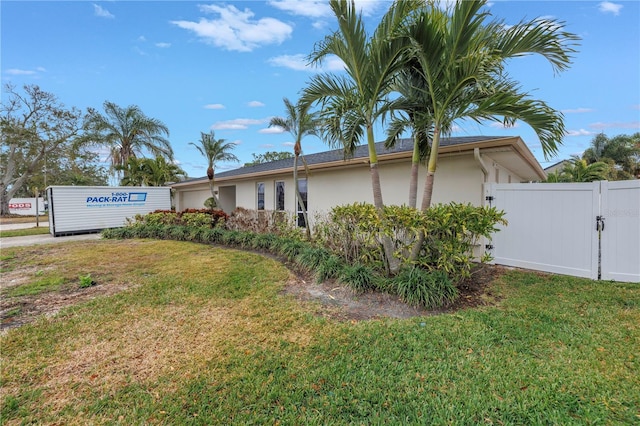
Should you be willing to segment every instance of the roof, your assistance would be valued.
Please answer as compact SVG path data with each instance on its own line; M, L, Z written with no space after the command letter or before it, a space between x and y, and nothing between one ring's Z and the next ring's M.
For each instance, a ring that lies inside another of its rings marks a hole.
M293 168L293 158L289 158L270 162L241 167L237 169L216 173L216 180L227 178L251 175L259 175ZM363 158L368 158L368 148L366 144L358 146L352 156L345 158L343 149L338 149L311 154L306 154L304 157L309 166L330 163L343 163L345 160ZM469 136L463 137L442 138L440 142L441 151L447 147L454 147L459 146L461 151L467 149L473 149L467 146L490 141L502 141L513 140L515 137L481 136ZM385 149L384 142L375 143L377 155L381 156L405 153L410 154L413 149L413 140L409 138L404 138L398 140L394 147ZM208 180L206 177L190 179L175 184L172 186L180 186ZM533 158L533 156L529 151L529 155ZM533 160L537 165L537 160ZM537 167L541 169L538 163Z

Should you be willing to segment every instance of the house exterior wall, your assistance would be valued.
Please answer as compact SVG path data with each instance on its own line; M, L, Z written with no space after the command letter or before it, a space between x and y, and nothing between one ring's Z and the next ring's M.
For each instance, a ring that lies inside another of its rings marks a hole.
M331 168L311 171L308 181L308 207L311 219L315 213L328 212L332 207L357 202L373 202L369 165L363 160L350 162L348 166ZM484 177L480 166L471 153L463 153L441 157L436 171L432 204L454 202L484 205ZM257 209L257 184L261 181L265 186L265 210L274 210L276 206L275 193L275 181L285 182L285 209L292 213L296 211L295 200L295 188L291 172L279 174L247 179L239 178L220 181L215 189L220 191L229 186L235 186L235 206L250 209ZM384 202L390 205L408 204L408 190L411 164L408 159L383 162L379 166ZM188 208L202 208L204 201L210 196L208 184L204 182L187 188L176 188L176 209L181 210ZM519 182L523 180L488 156L483 157L489 173L487 182L509 182ZM425 167L421 166L418 181L418 204L421 200L426 174ZM302 171L299 177L304 178Z

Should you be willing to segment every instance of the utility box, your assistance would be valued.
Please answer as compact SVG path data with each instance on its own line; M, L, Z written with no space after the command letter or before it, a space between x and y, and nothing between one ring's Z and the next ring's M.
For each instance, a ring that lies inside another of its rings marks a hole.
M133 218L138 214L143 215L158 210L169 210L171 206L170 187L116 187L94 186L49 186L47 190L50 232L54 237L78 234L100 232L102 229L124 227L128 218Z

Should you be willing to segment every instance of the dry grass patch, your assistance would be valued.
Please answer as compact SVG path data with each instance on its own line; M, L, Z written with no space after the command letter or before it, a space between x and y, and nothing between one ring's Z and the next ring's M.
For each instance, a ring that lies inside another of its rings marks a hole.
M162 381L162 394L177 390L182 382L202 371L219 372L221 381L231 379L224 367L231 353L239 351L245 354L278 346L283 341L296 347L305 347L312 339L315 328L301 321L303 314L293 302L276 296L290 275L284 267L274 260L233 250L224 250L188 243L136 240L132 241L100 241L50 246L46 257L40 249L26 248L16 251L14 260L26 259L29 272L46 265L47 273L64 273L67 278L90 272L99 281L96 287L130 289L108 300L95 299L84 305L73 307L52 318L42 318L32 326L9 332L3 339L3 398L19 398L27 388L38 390L35 403L48 416L64 418L70 407L80 407L100 395L112 395L133 384L154 388ZM66 420L78 424L93 421L75 412ZM19 273L19 267L11 273Z

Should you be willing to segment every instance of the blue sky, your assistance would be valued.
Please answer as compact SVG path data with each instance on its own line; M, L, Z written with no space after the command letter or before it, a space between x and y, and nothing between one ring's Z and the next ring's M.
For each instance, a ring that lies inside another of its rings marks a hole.
M175 1L18 1L4 0L0 3L1 25L1 52L0 73L3 84L37 84L44 90L54 93L66 106L102 108L104 101L112 101L121 106L138 105L146 115L162 120L170 129L170 138L178 163L192 177L205 176L205 162L190 142L197 142L201 132L215 131L217 137L237 143L236 154L242 162L251 161L251 153L291 150L292 138L268 126L269 117L284 114L283 96L295 101L311 75L319 70L307 67L304 58L312 51L314 44L336 27L327 2L286 0L209 2ZM567 29L583 38L570 70L555 75L550 65L540 58L519 58L510 62L507 69L533 97L543 100L564 113L568 132L558 158L545 160L534 132L523 122L509 129L460 122L453 136L486 135L520 135L544 167L582 152L598 132L611 136L640 132L640 1L492 1L488 8L492 15L510 24L539 17L552 18L566 22ZM391 3L380 1L357 1L370 25L374 25ZM329 149L318 138L303 140L303 152L312 153ZM340 71L340 63L327 62L323 69ZM219 164L218 170L234 168L240 164Z

